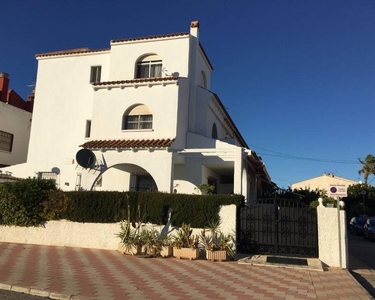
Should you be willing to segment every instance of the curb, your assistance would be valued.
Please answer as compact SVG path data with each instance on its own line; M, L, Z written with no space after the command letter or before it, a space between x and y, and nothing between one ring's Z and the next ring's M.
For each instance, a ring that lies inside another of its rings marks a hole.
M0 289L3 290L15 292L22 293L35 296L46 297L57 300L98 300L95 298L90 298L72 294L73 295L67 295L59 293L51 292L43 290L41 290L19 286L12 285L0 283Z

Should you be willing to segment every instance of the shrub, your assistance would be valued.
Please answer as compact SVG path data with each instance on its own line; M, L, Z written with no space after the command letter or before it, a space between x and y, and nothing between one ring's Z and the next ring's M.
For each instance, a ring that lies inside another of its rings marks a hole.
M45 220L42 216L43 208L41 204L42 202L47 200L51 191L56 190L55 183L53 180L34 179L27 179L14 182L7 182L1 185L0 190L0 224L6 225L27 226L38 226Z

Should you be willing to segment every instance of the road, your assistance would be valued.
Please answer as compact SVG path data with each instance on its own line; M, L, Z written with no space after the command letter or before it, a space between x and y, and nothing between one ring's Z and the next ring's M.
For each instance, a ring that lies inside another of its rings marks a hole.
M351 273L358 282L375 298L375 242L371 242L367 240L362 236L357 236L348 234L349 254L349 266Z
M42 297L29 295L23 293L7 291L5 290L1 290L0 288L0 299L5 300L42 300L51 299L49 298Z

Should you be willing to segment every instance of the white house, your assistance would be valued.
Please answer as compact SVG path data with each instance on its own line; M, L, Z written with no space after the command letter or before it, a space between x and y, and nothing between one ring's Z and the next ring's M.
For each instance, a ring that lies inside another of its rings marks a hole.
M217 95L210 90L212 66L199 40L199 22L191 22L190 32L116 40L110 41L110 48L97 50L85 48L37 54L38 67L33 120L27 163L8 168L18 177L36 176L54 178L63 190L83 189L108 190L154 190L181 193L200 193L198 187L204 183L214 185L218 193L241 193L248 199L255 199L261 192L274 186L263 162L248 146Z
M343 185L347 188L351 185L355 185L359 183L357 182L352 180L337 176L331 173L324 173L323 175L312 178L298 182L296 182L291 185L291 189L293 190L298 189L314 191L315 190L323 190L328 191L330 186L333 185Z

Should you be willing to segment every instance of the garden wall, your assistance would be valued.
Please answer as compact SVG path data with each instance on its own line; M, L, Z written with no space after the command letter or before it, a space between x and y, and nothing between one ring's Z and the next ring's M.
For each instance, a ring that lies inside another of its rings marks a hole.
M343 210L338 211L338 209L323 206L322 200L319 198L319 206L317 207L318 221L318 235L319 255L319 259L324 263L332 267L348 268L348 243L346 225L346 212Z
M119 239L116 235L120 230L120 223L81 223L62 220L60 221L49 221L44 226L34 227L0 226L0 242L45 245L64 246L113 250L117 250ZM236 205L229 205L227 206L222 206L220 211L221 225L222 233L235 235L236 231ZM164 226L149 224L144 224L143 227L154 228L159 231L166 230L171 231L172 229L169 224ZM197 228L193 230L194 234L199 234L203 230Z

